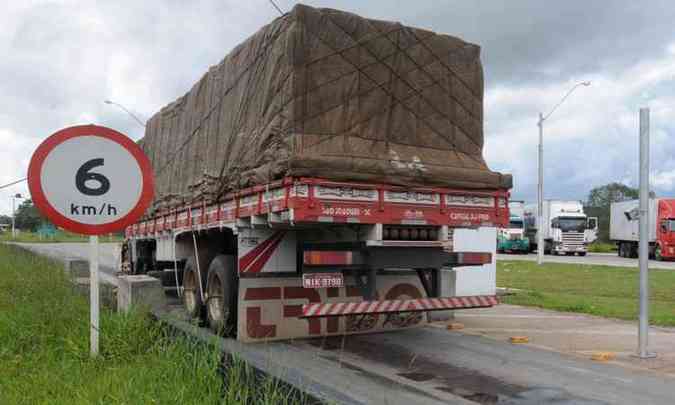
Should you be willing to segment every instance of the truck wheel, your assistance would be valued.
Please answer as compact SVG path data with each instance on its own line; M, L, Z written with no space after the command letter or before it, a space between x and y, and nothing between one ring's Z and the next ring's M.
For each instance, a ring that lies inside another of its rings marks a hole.
M654 253L654 257L656 261L663 261L663 258L660 246L656 246Z
M580 256L582 257L587 255L587 252L579 252L579 256Z
M623 243L619 243L617 247L617 255L620 257L624 257L624 245Z
M236 334L237 294L237 285L236 274L233 256L227 255L219 255L214 258L209 267L208 273L207 290L206 314L209 326L214 333L225 335L231 335Z
M186 262L184 267L183 288L183 300L184 306L188 314L191 319L203 319L204 307L201 295L199 278L196 267L194 257L189 257Z

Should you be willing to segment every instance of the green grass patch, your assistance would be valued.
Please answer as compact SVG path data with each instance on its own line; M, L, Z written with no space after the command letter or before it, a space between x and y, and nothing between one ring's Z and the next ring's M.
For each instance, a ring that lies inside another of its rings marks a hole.
M93 359L89 356L88 299L76 293L67 280L61 265L16 247L0 244L0 404L211 404L296 403L298 399L273 380L254 380L250 369L238 362L227 368L224 378L220 351L179 336L172 336L168 330L140 313L120 314L102 309L101 317L100 356Z
M617 251L617 247L616 245L612 243L595 242L588 245L588 250L589 252L598 253L612 253Z
M38 232L28 232L24 231L18 232L15 238L12 237L11 230L0 233L0 242L9 242L34 243L80 243L89 241L89 236L78 234L65 231L59 230L53 235L44 237L40 236ZM110 234L99 236L99 242L122 242L124 239L121 234Z
M503 298L505 303L538 307L560 311L584 313L628 320L635 320L638 316L639 285L638 281L639 271L635 268L574 264L546 263L539 267L535 262L515 261L497 261L497 286L524 290ZM650 274L650 322L655 325L668 326L675 326L675 271L651 269Z

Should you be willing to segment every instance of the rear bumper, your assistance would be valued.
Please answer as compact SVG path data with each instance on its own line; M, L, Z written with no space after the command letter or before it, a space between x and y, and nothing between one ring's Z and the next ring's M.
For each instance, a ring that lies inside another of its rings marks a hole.
M314 317L372 314L429 311L491 307L499 303L496 296L487 296L446 297L434 298L426 298L399 300L389 300L333 303L321 303L307 304L303 305L301 317L307 318Z

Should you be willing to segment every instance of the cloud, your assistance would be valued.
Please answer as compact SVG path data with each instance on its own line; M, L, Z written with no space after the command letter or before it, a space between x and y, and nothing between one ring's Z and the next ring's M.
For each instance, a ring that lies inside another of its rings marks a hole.
M486 157L492 168L514 173L514 197L534 199L537 174L537 116L541 109L551 108L576 81L592 80L592 87L578 89L545 123L546 196L550 198L584 198L590 188L612 181L628 181L637 185L637 108L647 105L652 109L652 164L655 188L660 195L672 194L675 147L671 147L675 100L675 45L671 21L675 20L675 3L665 0L652 0L649 7L631 0L616 0L610 8L602 2L521 0L516 2L415 1L308 0L309 5L343 9L373 18L388 19L457 36L481 45L486 81L485 108ZM161 1L35 1L8 2L0 16L0 127L0 181L10 181L24 176L30 155L39 142L57 129L74 124L94 122L118 129L138 140L144 129L121 110L102 103L107 98L123 104L143 120L182 94L236 45L279 15L267 1L203 0L193 2ZM25 185L0 191L0 213L7 213L9 192L26 192ZM291 10L295 1L275 0L283 10Z

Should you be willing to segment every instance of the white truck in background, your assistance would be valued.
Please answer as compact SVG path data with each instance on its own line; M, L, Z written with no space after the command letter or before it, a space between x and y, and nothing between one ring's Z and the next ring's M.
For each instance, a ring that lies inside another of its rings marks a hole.
M581 201L573 200L544 200L543 205L543 238L545 243L544 254L561 254L572 255L576 253L581 256L585 256L588 250L586 246L597 239L598 221L596 217L586 217ZM526 233L530 241L531 250L538 248L537 209L537 204L529 204L524 210Z
M655 198L649 198L649 222L648 226L649 256L659 260L670 260L675 259L675 199ZM611 203L610 214L610 239L617 244L619 257L638 258L639 230L639 200Z

